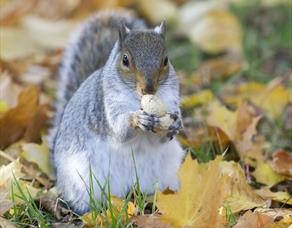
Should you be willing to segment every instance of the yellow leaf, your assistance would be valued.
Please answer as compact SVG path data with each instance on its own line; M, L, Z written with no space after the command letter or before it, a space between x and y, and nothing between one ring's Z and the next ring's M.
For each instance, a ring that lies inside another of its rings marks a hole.
M219 213L219 209L223 203L226 191L225 176L220 174L220 162L223 157L218 157L213 161L212 161L207 164L198 164L197 161L193 161L190 155L188 155L179 172L180 182L180 188L178 192L173 194L170 194L158 192L157 199L157 204L159 209L162 213L161 219L167 223L177 227L194 227L198 228L203 227L219 227L223 226L222 216Z
M23 167L24 166L20 163L19 159L18 159L5 166L1 166L0 169L0 187L1 187L3 192L4 191L9 192L9 193L10 194L6 195L6 199L10 200L11 198L11 190L12 192L11 186L14 185L13 189L14 193L20 195L20 191L19 190L16 186L15 181L17 181L19 185L19 186L27 198L28 196L28 191L32 197L35 197L39 190L30 185L32 184L21 180L26 174L22 171ZM23 202L20 198L16 197L15 196L15 201L19 203Z
M265 187L258 190L255 190L255 192L263 198L265 199L272 200L280 202L287 204L292 205L292 199L288 192L273 192L267 187Z
M228 195L225 202L229 207L233 213L235 213L246 210L252 209L256 207L262 207L266 205L263 199L258 196L247 182L246 178L242 169L238 163L233 162L229 162L223 161L220 165L221 169L221 173L228 176L228 184L229 186L228 191Z
M223 95L224 102L231 104L239 106L243 100L250 100L252 103L261 108L272 118L277 118L282 114L285 107L289 100L289 91L282 85L282 81L277 78L270 82L267 86L263 84L254 82L242 84L231 93L227 95Z
M4 165L0 167L0 186L4 186L9 187L10 184L14 177L17 179L19 179L25 176L25 172L24 174L21 169L22 167L21 162L20 164L19 160L14 160L16 161L12 162L5 166Z
M4 113L4 112L8 111L9 108L7 102L2 100L0 100L0 113Z
M247 156L257 157L262 149L262 145L259 141L255 141L253 138L257 133L256 127L261 117L256 111L255 108L246 102L241 103L236 111L231 111L217 101L215 100L209 104L208 111L207 122L209 126L213 126L221 129L235 145L238 152L240 156L244 161Z
M95 226L102 227L106 227L106 222L108 222L112 225L112 216L116 217L117 218L122 212L122 221L126 222L126 217L130 218L136 214L136 208L134 204L130 201L127 203L127 208L126 213L123 213L123 209L126 202L124 202L126 201L114 196L111 196L111 198L112 214L107 208L106 213L100 213L95 218L93 212L89 212L83 215L81 219L82 219L83 224L90 227L97 227Z
M236 117L235 112L233 112L229 110L224 106L220 104L216 99L214 102L210 103L208 110L209 112L207 117L207 121L210 126L213 126L218 127L224 131L228 136L231 140L233 137L233 131L236 119Z
M22 144L23 153L22 151L21 156L21 157L25 158L28 161L36 163L42 171L46 174L52 179L54 179L54 175L53 170L50 159L50 154L49 149L47 144L43 139L43 143L40 145L33 143L26 143Z
M271 186L275 184L280 182L285 179L285 177L278 174L272 169L270 165L266 163L262 160L259 160L258 159L256 168L254 172L252 172L252 174L256 179L258 182L268 185L266 186Z
M182 99L181 103L181 107L184 108L190 108L199 105L209 103L213 98L214 97L212 92L210 91L212 90L203 90L199 92L192 95L186 97Z

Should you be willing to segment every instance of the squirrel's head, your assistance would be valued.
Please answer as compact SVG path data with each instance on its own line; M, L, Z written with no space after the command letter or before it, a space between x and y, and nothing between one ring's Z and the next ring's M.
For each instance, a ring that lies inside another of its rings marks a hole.
M161 25L149 30L131 30L122 24L119 31L119 36L120 52L117 64L117 68L125 83L131 87L136 89L140 95L149 94L155 94L160 84L164 82L168 76L169 70L169 62L166 51L165 42L165 33L166 27L163 21Z

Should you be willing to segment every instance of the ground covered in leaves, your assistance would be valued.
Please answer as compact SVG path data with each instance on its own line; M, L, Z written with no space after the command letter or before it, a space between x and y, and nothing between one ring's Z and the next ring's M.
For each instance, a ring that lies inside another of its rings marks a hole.
M235 1L137 0L92 1L68 0L3 0L0 4L0 148L0 227L91 227L107 226L118 227L251 227L287 227L292 224L292 96L291 47L292 33L291 2L283 0ZM178 73L181 83L181 106L183 113L184 129L178 137L181 143L188 152L179 172L181 186L178 192L156 192L154 196L146 196L140 192L138 183L124 200L110 195L107 207L92 199L90 212L83 216L75 215L59 197L54 186L54 173L50 161L46 137L54 111L53 105L59 66L63 49L74 29L89 15L98 9L124 7L134 11L153 27L165 19L168 24L167 40L169 56Z

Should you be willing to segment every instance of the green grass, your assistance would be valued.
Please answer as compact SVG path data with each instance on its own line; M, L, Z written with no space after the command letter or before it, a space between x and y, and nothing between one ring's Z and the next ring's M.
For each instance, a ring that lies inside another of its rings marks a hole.
M14 180L11 185L11 196L13 203L12 210L6 213L6 217L13 223L17 225L17 227L37 227L45 228L50 227L50 224L53 218L53 216L48 213L44 212L40 206L38 206L28 190L23 188L18 181L14 177ZM21 200L21 204L17 203Z
M238 217L238 215L236 215L233 213L232 212L230 206L226 205L224 205L224 207L226 215L226 220L227 222L226 227L229 228L230 228L237 223Z

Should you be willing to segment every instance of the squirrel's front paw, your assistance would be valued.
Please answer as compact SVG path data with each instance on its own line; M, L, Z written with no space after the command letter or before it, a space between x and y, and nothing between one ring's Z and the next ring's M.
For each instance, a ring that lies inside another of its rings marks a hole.
M174 136L178 134L181 129L183 128L182 121L182 120L179 115L177 111L176 113L171 114L170 116L173 120L173 121L172 125L168 128L168 133L167 131L166 137L170 140L172 140Z
M144 131L150 131L155 132L154 130L159 124L159 118L154 115L141 110L138 111L132 114L131 122L131 126L135 128L139 128Z

